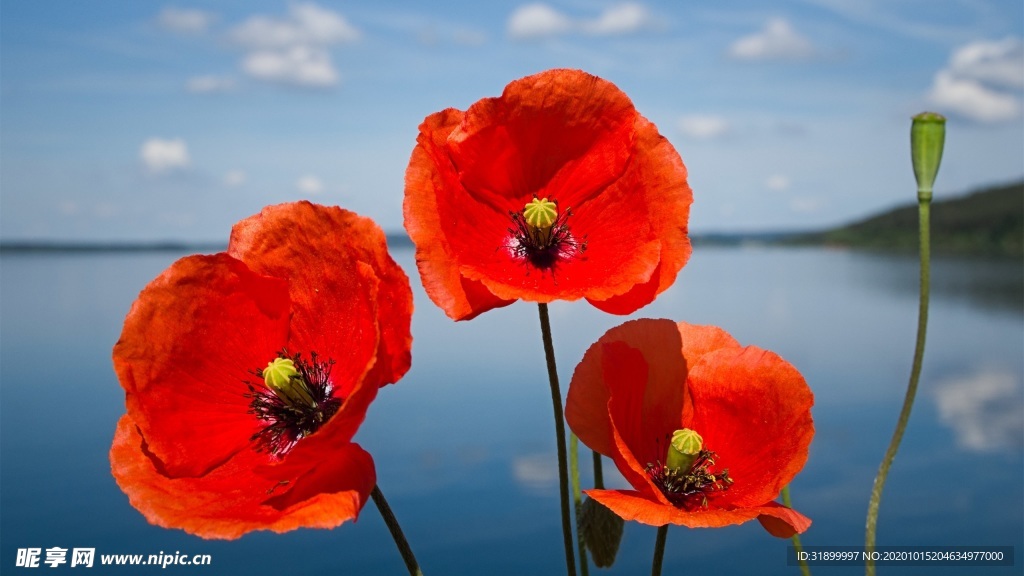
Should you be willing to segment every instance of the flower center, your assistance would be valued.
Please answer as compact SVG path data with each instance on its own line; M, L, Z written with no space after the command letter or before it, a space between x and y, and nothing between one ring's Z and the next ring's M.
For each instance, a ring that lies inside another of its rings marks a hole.
M586 238L581 243L571 234L567 222L572 215L571 208L559 213L556 202L543 198L535 198L519 212L509 212L513 225L507 229L511 237L508 247L515 256L542 270L552 269L561 261L577 256L586 250Z
M704 449L702 439L695 431L688 429L676 430L672 435L665 463L647 464L645 470L655 484L673 505L688 509L708 506L708 493L727 490L733 481L728 474L728 468L720 473L713 472L715 452Z
M244 396L251 399L249 413L255 414L263 427L249 439L255 443L254 449L258 452L268 452L276 456L283 456L301 439L314 433L326 423L341 407L343 400L332 396L333 386L330 381L330 373L334 360L320 361L316 353L311 353L309 362L302 358L301 353L290 356L283 350L279 357L270 362L265 369L253 371L256 375L264 380L265 387L246 381L249 391Z

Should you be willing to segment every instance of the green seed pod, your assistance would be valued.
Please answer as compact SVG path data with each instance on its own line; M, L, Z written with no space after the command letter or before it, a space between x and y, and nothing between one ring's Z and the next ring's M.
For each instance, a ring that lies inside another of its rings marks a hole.
M288 358L276 358L268 364L262 372L265 383L281 400L290 405L303 404L311 407L316 404L301 377L292 359Z
M944 144L946 118L939 114L930 112L924 112L913 117L911 133L911 147L913 167L918 187L918 195L919 201L931 201L933 185L941 162Z
M668 450L666 460L665 466L671 470L677 470L684 474L688 472L699 454L703 447L703 441L700 435L693 430L684 428L673 433Z
M551 227L557 218L558 214L557 205L546 198L539 199L534 198L531 202L527 203L524 208L523 215L528 225L538 229L546 229Z

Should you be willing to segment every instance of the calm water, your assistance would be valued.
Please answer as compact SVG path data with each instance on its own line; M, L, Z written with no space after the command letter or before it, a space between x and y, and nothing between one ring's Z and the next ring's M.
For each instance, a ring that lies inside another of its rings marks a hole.
M116 419L124 412L123 393L114 376L109 356L127 309L142 287L179 255L177 254L3 255L0 268L0 366L2 466L0 573L14 573L17 547L95 547L98 554L211 554L211 567L130 568L97 566L85 574L403 574L404 567L374 506L368 505L359 521L332 531L302 530L283 535L256 532L234 542L208 541L151 526L131 507L110 476L107 455ZM564 574L558 506L552 417L535 306L519 303L464 323L451 323L422 293L410 250L399 250L395 257L410 274L416 294L412 371L397 385L383 389L356 438L376 459L379 483L398 516L426 574ZM861 545L865 511L872 480L896 419L908 375L916 323L916 262L911 258L806 249L700 249L673 288L637 315L722 325L741 341L777 351L802 371L816 395L816 435L808 465L792 485L795 506L815 522L803 539L809 545ZM1012 545L1017 557L1015 568L960 569L965 573L1019 574L1024 550L1024 365L1024 282L1020 262L939 259L936 264L927 355L917 405L885 493L879 530L880 545ZM787 542L769 537L756 522L718 530L670 529L664 574L799 573L784 563ZM564 394L571 372L590 343L624 318L607 316L583 303L556 303L550 308ZM600 574L649 574L655 528L633 524L628 525L616 567ZM816 573L862 573L862 569L816 568ZM887 569L883 573L933 573L929 568ZM605 475L621 483L608 462Z

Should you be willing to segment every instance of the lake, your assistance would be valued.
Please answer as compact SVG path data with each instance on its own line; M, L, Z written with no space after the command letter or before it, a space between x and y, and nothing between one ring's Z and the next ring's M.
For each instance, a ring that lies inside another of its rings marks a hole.
M235 541L209 541L149 525L131 506L110 475L107 453L125 398L112 370L111 352L127 310L141 289L181 253L5 254L0 257L0 449L0 536L0 572L14 574L17 548L96 548L96 567L85 574L404 574L403 564L374 505L368 504L358 521L330 531L301 530L282 535L255 532ZM410 276L415 294L413 367L403 381L381 390L355 440L375 456L378 478L426 574L564 574L552 415L536 306L520 302L467 322L453 323L427 299L419 283L411 248L398 248L393 254ZM915 257L817 249L699 248L672 288L632 317L661 317L722 326L740 341L776 351L802 371L817 398L813 413L817 430L807 466L791 486L794 507L814 521L802 541L811 546L861 546L868 497L877 468L892 433L909 376L917 319L917 263ZM948 568L940 573L1019 574L1024 540L1024 269L1018 260L935 259L931 314L921 386L910 424L883 495L878 545L945 545L1014 546L1016 567ZM668 534L664 574L800 574L786 563L787 540L774 539L753 522L737 527L695 530L672 526ZM582 301L550 305L563 396L574 368L591 342L627 318L605 315ZM616 566L597 574L649 574L656 528L628 523ZM210 554L211 566L99 567L99 554ZM932 567L887 567L879 573L934 574ZM604 474L613 488L624 485L608 459ZM815 567L816 573L860 574L864 569ZM590 486L590 467L583 465L583 485ZM83 570L66 565L53 572Z

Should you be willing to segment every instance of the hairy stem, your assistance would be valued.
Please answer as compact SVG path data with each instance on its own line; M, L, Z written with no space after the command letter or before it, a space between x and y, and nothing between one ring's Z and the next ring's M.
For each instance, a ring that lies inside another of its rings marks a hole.
M596 489L604 489L603 472L601 454L596 451L592 451L594 474L594 484Z
M371 493L371 498L377 507L389 530L396 544L409 572L410 576L423 576L422 572L396 518L379 487L375 485Z
M910 379L897 425L874 482L869 505L866 523L866 538L865 549L869 553L866 563L866 575L871 576L875 575L875 565L870 554L875 548L878 515L883 489L890 469L904 434L916 394L923 359L928 315L930 270L930 192L926 197L919 193L920 288L919 311L916 344Z
M559 481L563 535L566 559L567 572L568 576L575 576L576 572L572 538L572 531L569 507L569 498L565 428L562 407L562 402L557 373L547 303L538 304L540 321L552 399L554 415L559 469Z
M665 545L667 537L668 524L658 528L653 559L652 566L652 576L661 576Z

